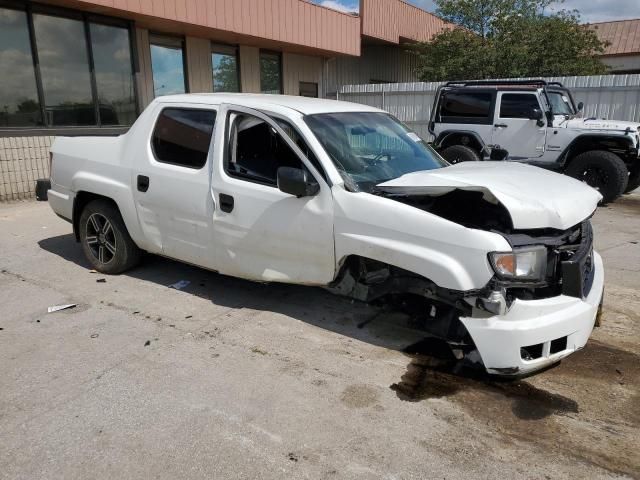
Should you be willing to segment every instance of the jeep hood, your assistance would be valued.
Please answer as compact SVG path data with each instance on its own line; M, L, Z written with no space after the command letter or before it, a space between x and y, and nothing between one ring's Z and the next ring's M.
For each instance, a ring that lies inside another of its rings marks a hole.
M485 161L487 162L466 162L434 170L414 172L376 186L380 191L391 194L423 196L440 196L456 190L461 190L482 192L486 201L496 204L500 203L508 210L514 229L536 229L551 228L565 230L576 225L592 215L602 197L596 190L581 182L563 175L532 166L517 163Z
M570 120L563 124L566 128L579 129L615 131L625 131L628 129L632 132L637 133L640 127L639 123L615 120L597 119L584 119L579 118Z

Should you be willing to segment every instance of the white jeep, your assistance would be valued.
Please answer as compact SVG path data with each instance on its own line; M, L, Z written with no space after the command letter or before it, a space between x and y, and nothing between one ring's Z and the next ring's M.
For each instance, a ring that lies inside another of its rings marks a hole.
M570 91L560 83L540 81L484 81L450 82L438 89L428 130L435 136L434 147L451 163L482 160L488 158L522 162L557 171L583 181L600 191L606 204L622 194L630 192L640 186L640 124L622 121L578 118L583 106L582 102L576 105Z

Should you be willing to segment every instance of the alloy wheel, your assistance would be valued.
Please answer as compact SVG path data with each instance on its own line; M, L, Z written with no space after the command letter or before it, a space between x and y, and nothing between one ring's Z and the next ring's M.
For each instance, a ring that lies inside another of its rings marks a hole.
M105 216L99 213L92 213L87 221L86 228L86 236L85 240L89 249L96 260L103 264L109 264L115 257L117 246L115 234L112 224Z

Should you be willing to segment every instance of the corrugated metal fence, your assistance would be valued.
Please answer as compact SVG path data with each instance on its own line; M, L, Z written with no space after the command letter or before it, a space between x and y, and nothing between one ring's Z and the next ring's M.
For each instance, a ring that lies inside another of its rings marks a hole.
M614 75L563 77L549 77L544 80L561 82L572 91L576 102L585 102L584 116L640 122L640 74ZM386 110L410 126L425 139L430 138L427 127L436 90L442 83L430 82L363 85L347 85L341 87L338 97L342 100L365 104Z

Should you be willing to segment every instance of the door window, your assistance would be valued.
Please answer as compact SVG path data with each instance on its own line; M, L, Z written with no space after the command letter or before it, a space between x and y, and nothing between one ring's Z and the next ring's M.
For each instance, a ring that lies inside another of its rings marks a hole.
M231 130L226 168L227 173L232 176L254 182L277 187L277 169L284 166L298 168L304 168L303 164L300 159L273 127L260 118L246 114L232 114L230 118L231 124Z
M541 109L536 95L532 94L503 94L501 99L500 114L500 118L530 119L533 109Z
M198 109L166 108L159 115L152 137L152 144L155 157L158 162L167 163L200 170L206 163L207 157L215 124L216 112L212 110Z

